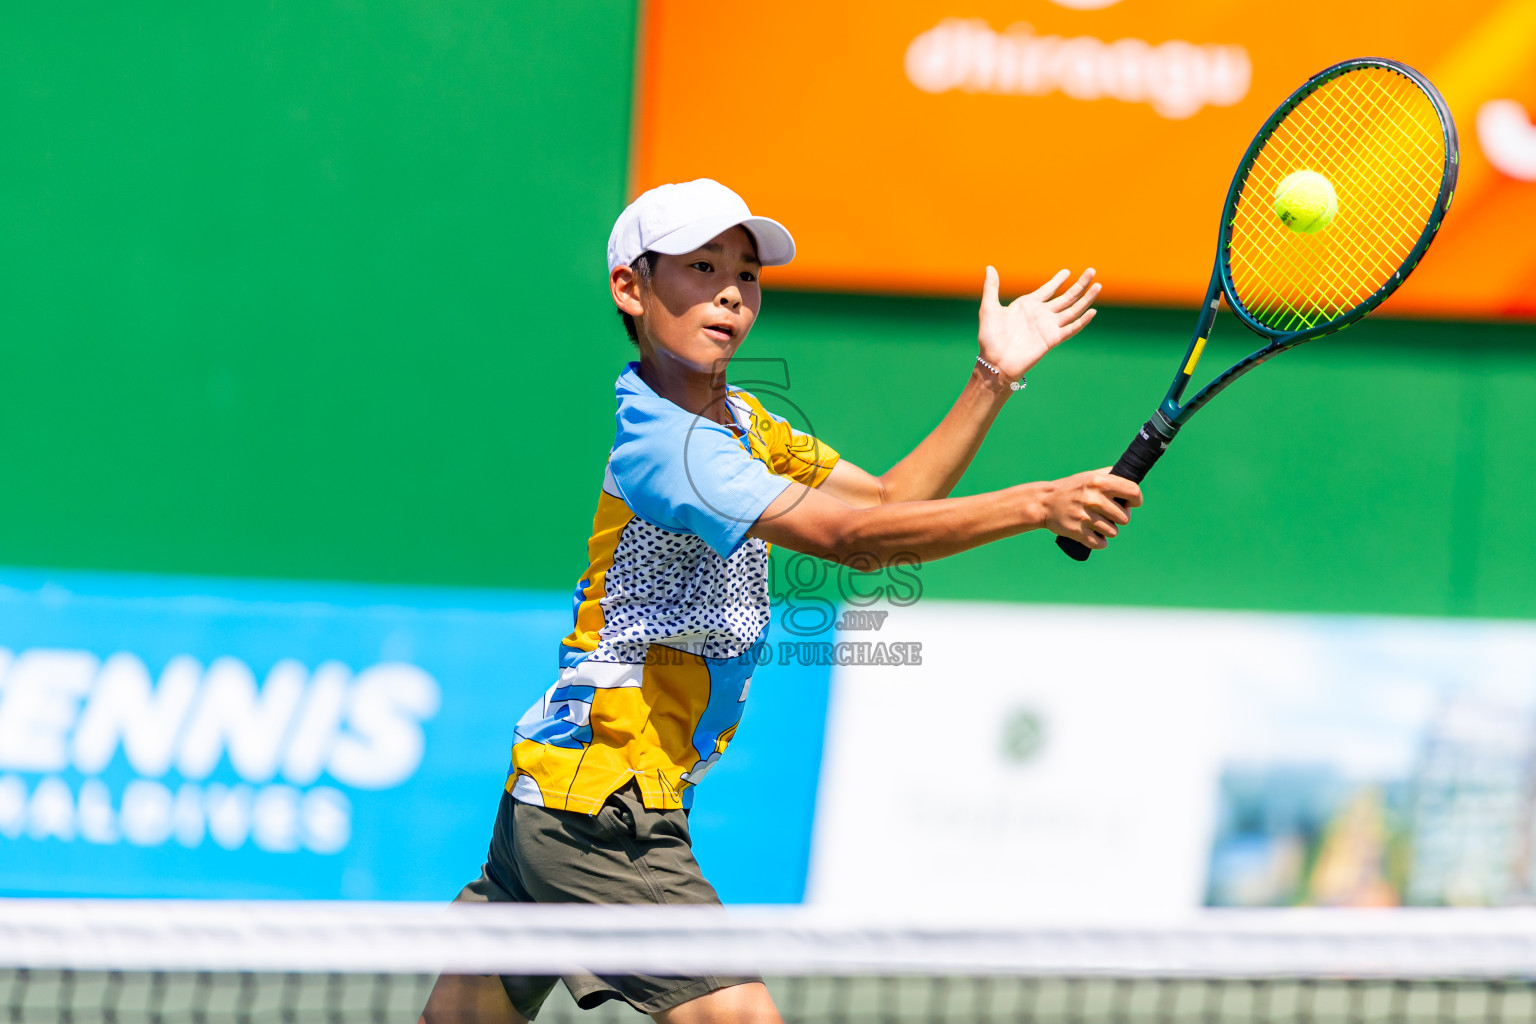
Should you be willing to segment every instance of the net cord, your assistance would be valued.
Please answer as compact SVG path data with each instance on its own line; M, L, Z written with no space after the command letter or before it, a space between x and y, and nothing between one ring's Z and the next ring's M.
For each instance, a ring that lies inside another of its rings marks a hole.
M542 974L580 971L800 975L1042 976L1463 979L1536 977L1536 909L1207 910L1173 922L1071 925L849 916L811 908L570 906L557 905L0 899L0 968L139 971Z

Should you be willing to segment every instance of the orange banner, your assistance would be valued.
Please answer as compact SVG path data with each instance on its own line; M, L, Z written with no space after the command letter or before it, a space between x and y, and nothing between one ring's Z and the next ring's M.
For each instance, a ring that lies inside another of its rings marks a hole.
M741 193L756 212L779 219L794 233L800 251L791 266L769 270L768 283L821 289L970 295L978 293L985 264L999 266L1006 290L1024 291L1061 268L1097 267L1109 302L1197 304L1210 274L1222 199L1244 149L1272 109L1311 74L1348 56L1388 56L1416 66L1445 94L1461 135L1461 176L1452 212L1425 260L1384 309L1398 314L1536 316L1536 0L1478 0L1350 4L1329 0L1180 0L1036 0L1032 2L720 3L650 0L644 34L633 191L700 176L716 177Z

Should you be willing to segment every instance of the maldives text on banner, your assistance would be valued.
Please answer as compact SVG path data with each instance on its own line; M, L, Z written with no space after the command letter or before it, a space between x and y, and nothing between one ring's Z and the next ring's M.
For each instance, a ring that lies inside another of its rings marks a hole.
M0 894L236 898L353 898L447 900L480 870L504 782L515 722L557 675L557 641L571 628L568 594L230 580L0 569ZM753 741L745 740L708 780L713 804L692 821L700 853L725 898L749 902L799 901L803 890L829 667L772 664L759 670L751 728L786 752L782 770L753 769ZM765 817L758 809L773 798L785 801L783 812Z

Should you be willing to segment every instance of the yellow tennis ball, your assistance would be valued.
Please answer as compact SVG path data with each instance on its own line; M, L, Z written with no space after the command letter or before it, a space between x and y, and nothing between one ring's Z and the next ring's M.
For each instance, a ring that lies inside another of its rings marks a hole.
M1293 231L1309 234L1320 232L1331 224L1337 213L1337 195L1331 183L1322 174L1309 170L1299 170L1288 175L1277 185L1274 201L1274 209L1281 222Z

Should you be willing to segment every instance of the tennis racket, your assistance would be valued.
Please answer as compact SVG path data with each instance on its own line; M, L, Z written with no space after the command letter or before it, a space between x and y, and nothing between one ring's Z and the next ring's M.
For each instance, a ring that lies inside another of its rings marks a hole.
M1242 375L1289 348L1340 330L1369 313L1394 292L1421 259L1438 230L1451 201L1458 169L1457 135L1447 105L1436 89L1417 71L1392 59L1360 58L1337 63L1312 77L1276 109L1247 148L1227 193L1220 220L1217 257L1195 332L1163 401L1110 471L1115 475L1140 483L1190 417ZM1187 401L1182 398L1200 359L1223 296L1236 316L1266 343L1225 370ZM1310 172L1311 200L1332 190L1336 212L1324 227L1327 215L1298 219L1290 205L1280 206L1280 186L1293 187L1298 172ZM1075 560L1086 561L1092 549L1075 540L1058 536L1057 545Z

